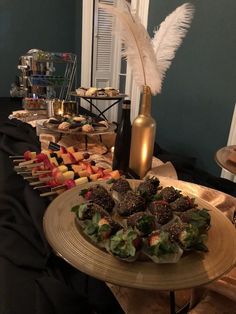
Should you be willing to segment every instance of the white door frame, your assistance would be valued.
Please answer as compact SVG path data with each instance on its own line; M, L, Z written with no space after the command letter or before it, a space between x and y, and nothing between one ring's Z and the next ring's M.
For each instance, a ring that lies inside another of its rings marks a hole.
M93 0L83 0L82 23L82 43L81 66L81 86L85 87L89 87L91 84L92 55L93 25L93 11L94 9ZM126 89L125 93L129 95L132 102L131 115L131 122L137 116L139 111L140 95L140 91L132 78L132 74L129 65L127 65L126 85ZM131 10L135 13L139 15L140 19L146 29L147 28L149 5L149 0L131 0ZM113 77L115 88L118 83L118 74L120 70L117 66ZM115 56L119 61L120 57L120 52L118 52L120 45L117 40L115 44ZM111 115L114 119L117 115L117 109L115 105L111 110ZM88 103L82 99L82 106L88 109L89 107ZM116 62L116 64L120 64L120 62Z
M227 146L234 145L236 145L236 103L234 109L234 110L231 123L229 135L228 139ZM232 181L236 182L236 180L235 175L234 175L229 172L225 170L222 170L221 175L222 178L225 178Z
M81 86L84 87L90 87L91 83L91 79L92 59L92 54L93 26L93 19L94 1L92 0L83 0L82 9L82 41L81 64ZM81 99L81 104L82 104L84 108L89 109L90 106L87 101Z

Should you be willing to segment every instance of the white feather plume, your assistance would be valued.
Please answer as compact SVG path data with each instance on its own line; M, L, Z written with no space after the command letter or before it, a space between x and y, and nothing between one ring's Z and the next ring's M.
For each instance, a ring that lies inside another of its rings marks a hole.
M135 81L137 85L141 88L145 85L149 86L153 95L159 93L161 89L161 80L156 58L153 48L151 39L148 34L145 28L140 21L138 17L135 17L131 14L130 9L126 1L120 0L122 3L122 7L120 8L110 5L103 4L99 4L100 8L117 17L119 21L119 32L121 39L124 43L124 48L123 55L127 60L132 70L133 76Z
M158 68L160 73L161 81L163 81L165 74L167 70L170 66L175 54L187 32L192 20L194 12L194 8L192 4L186 3L179 7L170 14L166 18L161 24L159 28L155 33L152 41L157 61Z
M124 43L123 55L127 60L132 70L133 76L136 83L141 89L143 85L148 85L151 89L152 94L155 95L161 92L162 83L167 70L170 66L175 54L187 32L194 14L194 8L192 4L186 3L180 6L169 15L166 18L155 32L153 39L150 38L147 31L140 21L138 17L131 14L129 4L124 0L119 0L121 4L121 7L116 7L112 5L108 5L99 3L100 8L117 17L120 23L116 25L115 32L119 32L121 39ZM119 24L119 29L117 28Z

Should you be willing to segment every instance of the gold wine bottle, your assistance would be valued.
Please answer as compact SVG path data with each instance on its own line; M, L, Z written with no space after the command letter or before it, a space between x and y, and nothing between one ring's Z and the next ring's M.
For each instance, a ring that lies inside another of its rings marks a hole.
M146 175L147 171L151 169L154 145L156 129L156 124L155 120L151 116L151 91L149 86L144 85L142 98L140 112L136 119L134 121L132 127L131 146L130 153L130 157L129 168L137 175L142 178Z

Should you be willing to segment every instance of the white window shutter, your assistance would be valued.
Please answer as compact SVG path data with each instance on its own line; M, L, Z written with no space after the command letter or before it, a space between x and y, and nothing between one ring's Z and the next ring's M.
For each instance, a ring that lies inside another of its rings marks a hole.
M93 59L93 86L100 88L109 87L107 86L115 87L113 78L114 76L114 68L113 66L114 62L113 58L114 54L114 45L115 45L113 32L112 31L114 20L114 18L103 10L98 8L98 2L97 0L95 5L94 28L94 36ZM105 101L99 100L95 102L97 107L102 110L109 106L112 103L109 101ZM110 120L115 121L117 113L117 109L113 110L111 109L106 112L106 117ZM114 5L116 0L100 0L100 2L105 4Z

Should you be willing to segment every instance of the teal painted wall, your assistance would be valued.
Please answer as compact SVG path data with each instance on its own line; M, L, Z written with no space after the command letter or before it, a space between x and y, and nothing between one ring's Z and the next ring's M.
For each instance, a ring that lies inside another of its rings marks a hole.
M196 157L198 161L197 166L215 175L220 175L221 170L214 161L214 155L217 149L226 145L236 97L236 21L235 17L236 5L236 0L206 0L189 1L194 4L196 9L195 16L190 29L171 66L167 73L162 92L160 95L153 97L153 114L157 122L157 142L166 150L183 155ZM177 7L185 2L176 0L169 1L163 0L150 0L148 32L153 36L153 28L161 23L167 15Z
M0 87L0 97L8 97L11 83L13 82L17 73L17 66L19 57L27 52L30 48L36 48L48 51L65 51L77 53L80 61L81 33L82 0L42 0L38 1L26 0L0 0L0 68L1 72Z

